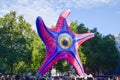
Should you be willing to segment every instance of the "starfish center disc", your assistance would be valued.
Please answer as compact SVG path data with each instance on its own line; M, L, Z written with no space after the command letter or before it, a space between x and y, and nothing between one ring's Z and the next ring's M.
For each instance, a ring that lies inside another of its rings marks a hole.
M67 33L63 33L59 35L58 38L58 42L61 48L66 49L70 47L72 43L72 37Z

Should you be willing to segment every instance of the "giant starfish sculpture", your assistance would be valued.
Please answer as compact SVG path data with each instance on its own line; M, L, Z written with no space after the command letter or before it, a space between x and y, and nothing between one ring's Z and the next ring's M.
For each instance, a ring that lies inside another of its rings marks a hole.
M67 22L67 18L70 13L70 10L67 10L63 12L60 16L56 25L56 27L51 29L46 27L41 17L38 17L36 21L37 30L39 35L46 46L47 53L44 61L37 73L37 75L44 75L57 61L61 60L65 60L72 64L75 69L80 76L84 76L84 70L81 62L80 59L78 52L78 47L85 41L95 36L93 35L95 34L91 33L77 34L72 31L68 26Z

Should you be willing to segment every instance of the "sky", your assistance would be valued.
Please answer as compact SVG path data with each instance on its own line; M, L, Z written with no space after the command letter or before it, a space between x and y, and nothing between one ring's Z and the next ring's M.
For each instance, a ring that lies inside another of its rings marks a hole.
M97 28L98 32L99 32L104 35L112 34L116 34L120 33L120 0L0 0L0 17L2 17L7 13L8 13L13 10L14 11L16 11L18 15L23 15L27 22L29 22L32 26L33 29L36 30L36 18L39 16L41 16L43 19L46 26L49 27L52 25L56 25L58 19L60 14L65 10L70 9L71 11L71 13L68 18L68 22L69 24L73 21L77 20L79 25L81 23L85 24L85 28L86 27L90 29Z

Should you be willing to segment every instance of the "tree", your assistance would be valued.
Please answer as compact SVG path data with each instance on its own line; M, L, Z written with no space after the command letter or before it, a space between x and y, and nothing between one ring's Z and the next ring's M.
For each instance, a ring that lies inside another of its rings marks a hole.
M95 35L93 39L91 39L85 43L83 45L83 51L87 57L87 62L86 67L88 67L88 69L93 71L98 72L98 75L101 67L101 63L103 63L102 58L104 55L102 55L103 52L101 50L103 44L101 43L103 43L102 40L102 34L100 34L97 30L97 28L95 28L89 32L93 32Z
M87 62L86 67L90 68L89 69L94 71L98 73L96 74L100 74L101 71L103 74L112 74L117 68L119 64L119 53L116 47L115 46L115 41L114 36L110 35L108 35L104 36L97 31L97 28L93 28L95 29L91 30L91 32L95 33L95 37L92 39L83 44L83 48L82 50L85 54L87 58ZM109 66L112 65L114 66Z
M4 68L4 71L7 71L12 74L14 72L15 68L19 63L20 61L24 61L26 64L30 64L32 55L31 53L32 47L31 43L33 39L32 38L32 34L31 25L24 20L23 16L18 16L17 18L16 13L15 11L11 11L11 12L7 14L2 18L0 18L0 46L1 44L0 49L0 53L1 57L0 58L1 64L2 66L0 67Z
M18 16L17 16L15 11L11 11L11 12L7 14L2 18L0 18L0 50L0 71L10 73L25 73L29 72L29 71L34 73L35 72L38 70L45 56L45 47L44 45L37 34L33 29L32 31L31 25L27 22L26 21L22 15Z
M77 22L73 22L70 24L74 25L74 24L76 25L76 29L75 29L71 26L72 28L70 29L77 30L74 32L79 33L93 32L95 35L95 37L89 40L82 44L79 48L80 57L84 65L84 68L88 70L91 70L97 72L98 75L101 72L105 74L110 74L116 70L119 64L119 53L116 47L115 46L115 41L114 36L110 35L108 35L104 36L97 31L97 28L95 28L91 30L88 29L88 27L87 29L83 23L82 23L78 25ZM112 65L114 66L109 66Z
M39 68L41 65L46 55L46 51L45 46L39 37L38 34L37 35L35 31L34 34L32 44L33 48L32 46L32 61L30 67L31 72L35 73Z
M102 68L107 70L102 70L105 72L103 73L109 74L113 73L118 67L119 63L119 53L115 45L115 40L114 36L109 34L109 35L103 37L103 43L101 51L104 53L101 55L104 55L102 58L104 62L105 63L101 65L104 66Z

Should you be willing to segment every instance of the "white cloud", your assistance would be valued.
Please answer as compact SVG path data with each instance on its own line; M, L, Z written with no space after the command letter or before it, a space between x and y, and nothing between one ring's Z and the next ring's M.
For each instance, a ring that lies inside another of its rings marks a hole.
M1 4L0 11L0 16L2 16L12 10L18 11L17 12L20 16L21 14L24 15L25 18L33 27L35 30L35 23L37 16L41 16L43 19L46 25L49 27L53 24L55 25L57 21L58 15L57 16L58 11L56 12L51 6L50 4L49 6L49 3L42 0L40 1L36 0L34 1L30 0L32 1L24 0L16 0L14 3L14 0L10 0L12 1L4 1L1 3L0 4Z
M50 4L51 3L54 1L55 5L57 5L61 6L62 9L63 7L66 8L84 8L93 7L101 5L115 5L120 3L120 0L51 0Z
M71 8L83 8L92 7L105 4L109 5L110 3L110 5L113 4L118 4L120 1L120 0L1 0L0 5L1 5L0 8L0 16L1 16L7 13L11 10L13 10L17 11L18 14L23 14L25 18L33 27L34 29L35 27L35 21L37 16L41 16L43 19L46 25L49 27L54 24L55 25L59 16L59 15L64 9Z

